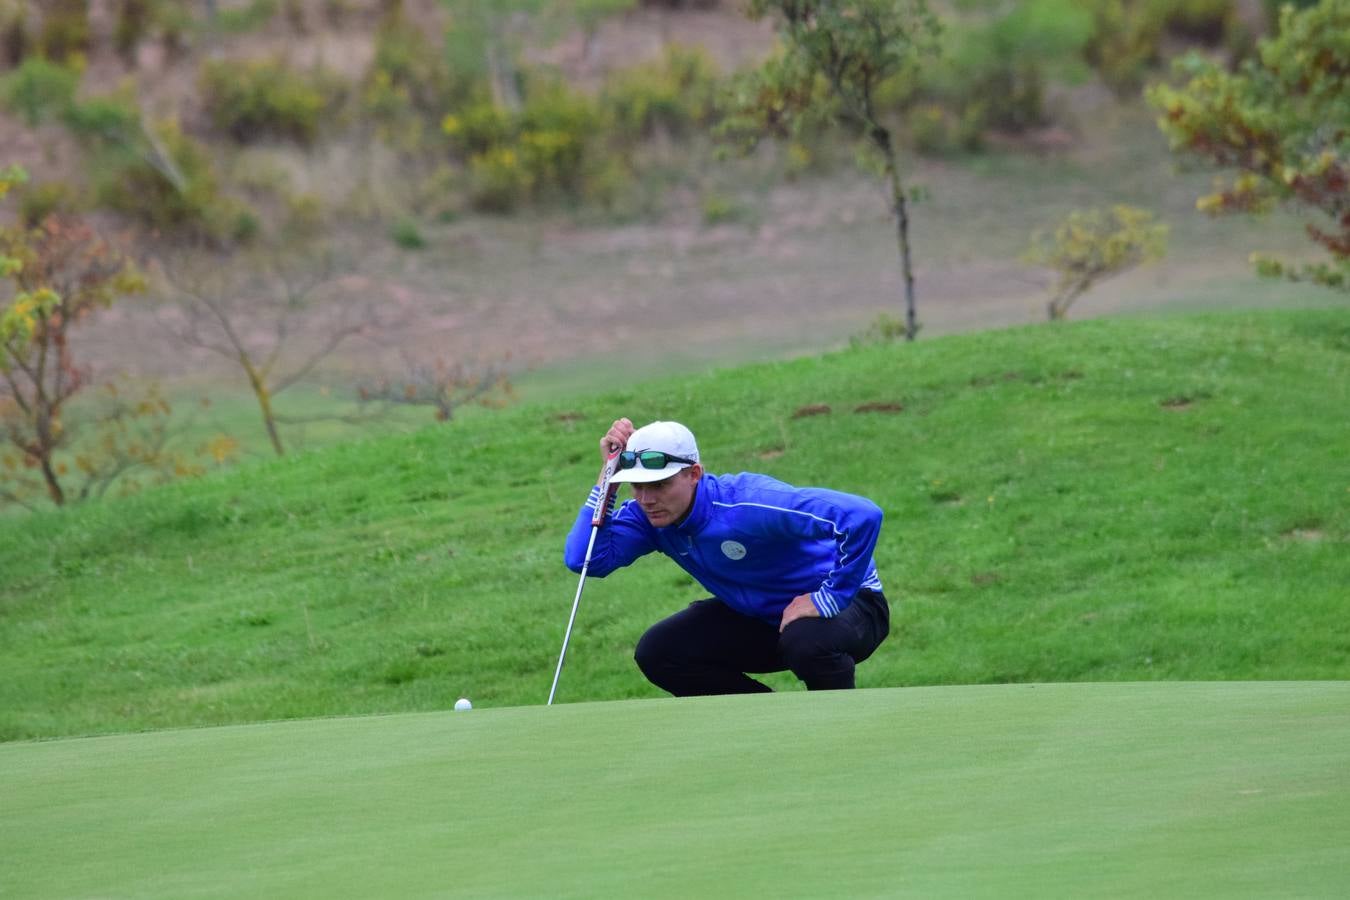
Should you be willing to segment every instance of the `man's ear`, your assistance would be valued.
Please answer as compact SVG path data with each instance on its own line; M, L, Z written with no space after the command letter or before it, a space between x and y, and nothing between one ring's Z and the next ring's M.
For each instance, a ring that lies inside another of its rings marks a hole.
M686 469L692 473L692 480L696 482L701 478L704 473L703 467L699 463L695 463Z

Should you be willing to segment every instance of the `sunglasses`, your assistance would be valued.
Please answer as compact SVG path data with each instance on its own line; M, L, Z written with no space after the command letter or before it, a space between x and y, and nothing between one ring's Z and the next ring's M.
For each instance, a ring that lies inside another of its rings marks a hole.
M640 464L644 468L654 470L664 469L669 463L682 463L692 465L696 464L696 461L655 450L646 450L642 451L622 451L619 456L618 468L622 470L636 467Z

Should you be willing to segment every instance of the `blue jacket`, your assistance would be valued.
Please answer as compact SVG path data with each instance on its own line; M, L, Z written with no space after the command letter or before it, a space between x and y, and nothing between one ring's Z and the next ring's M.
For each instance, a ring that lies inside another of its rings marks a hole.
M588 573L600 578L656 550L672 558L715 597L737 611L777 625L783 611L795 596L809 593L820 615L831 618L848 606L861 588L881 591L881 583L872 557L883 517L882 509L863 497L824 489L795 487L760 474L744 473L718 476L702 475L689 513L680 524L654 528L634 499L624 502L598 530ZM600 489L595 486L567 538L564 559L571 571L581 572Z

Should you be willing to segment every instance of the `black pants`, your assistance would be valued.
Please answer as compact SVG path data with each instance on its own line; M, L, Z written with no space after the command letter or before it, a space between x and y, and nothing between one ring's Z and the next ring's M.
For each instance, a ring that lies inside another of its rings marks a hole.
M854 688L855 664L868 658L889 633L889 607L882 593L864 590L840 614L831 618L812 617L795 620L780 634L776 624L740 614L716 599L701 600L648 628L636 646L635 661L651 683L676 696L766 692L772 689L745 674L791 670L811 690Z

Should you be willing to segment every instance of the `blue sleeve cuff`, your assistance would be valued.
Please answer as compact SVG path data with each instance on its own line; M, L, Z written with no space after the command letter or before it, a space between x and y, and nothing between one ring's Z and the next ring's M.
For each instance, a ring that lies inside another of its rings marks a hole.
M598 485L592 487L584 507L594 513L600 501L600 488ZM613 514L617 500L617 492L610 492L608 499L607 505L604 511L606 520Z
M831 618L839 614L841 608L835 596L822 587L811 594L812 601L821 616L825 618Z

